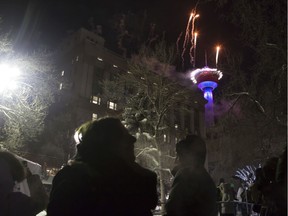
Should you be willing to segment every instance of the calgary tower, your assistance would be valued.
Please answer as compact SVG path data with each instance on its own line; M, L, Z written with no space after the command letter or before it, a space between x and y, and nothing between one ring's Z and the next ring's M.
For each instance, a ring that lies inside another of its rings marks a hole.
M191 11L191 13L187 25L184 38L183 46L183 50L181 55L182 59L182 66L184 69L185 61L185 52L189 50L190 63L194 69L190 74L190 77L194 84L197 84L198 88L202 90L204 94L204 97L207 101L205 108L205 116L206 126L214 126L213 97L213 91L218 85L219 80L221 79L223 75L221 71L217 69L220 46L216 46L216 68L209 68L207 65L207 56L206 59L206 66L203 68L196 68L195 63L196 65L196 56L197 34L196 30L195 21L200 15L196 13L196 8ZM183 33L181 33L178 38L176 43L178 49L178 44ZM190 49L187 48L190 46Z
M213 91L218 85L219 80L221 79L223 75L221 71L220 71L216 68L209 68L208 66L204 66L206 67L200 69L196 69L191 72L191 79L193 83L197 84L198 88L202 90L204 94L204 98L208 101L205 105L205 118L206 124L209 128L209 126L213 126L214 122L213 99Z

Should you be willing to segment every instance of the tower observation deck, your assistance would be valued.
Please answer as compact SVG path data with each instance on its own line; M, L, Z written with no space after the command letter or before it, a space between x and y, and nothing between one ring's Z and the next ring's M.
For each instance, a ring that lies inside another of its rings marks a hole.
M214 122L214 112L213 105L214 107L213 100L213 91L218 85L219 80L221 79L223 75L221 71L216 69L217 68L210 68L206 66L205 67L200 69L196 69L191 72L191 79L195 85L196 83L198 87L198 88L202 90L204 95L204 97L207 101L206 105L205 106L205 118L206 124L209 128L209 126L213 126Z

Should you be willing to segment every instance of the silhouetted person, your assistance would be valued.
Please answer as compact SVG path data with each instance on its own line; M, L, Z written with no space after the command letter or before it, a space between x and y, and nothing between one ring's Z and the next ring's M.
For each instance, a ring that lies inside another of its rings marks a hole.
M15 182L21 182L25 177L25 173L24 168L19 160L10 152L0 151L0 215L3 216L34 216L38 213L30 197L20 192L12 192L15 185Z
M220 178L219 180L219 184L217 186L217 201L222 201L222 198L221 185L223 185L225 182L224 178Z
M230 183L223 183L225 182L221 183L219 187L220 187L221 193L222 195L221 210L220 212L222 216L234 216L234 205L233 200L234 202L234 197L233 188L232 188Z
M48 195L45 190L44 186L39 175L37 174L33 174L29 168L28 165L27 161L22 161L22 163L24 167L26 175L26 178L29 189L30 196L33 202L33 204L38 213L46 209L48 202Z
M257 170L256 180L253 186L255 191L254 194L254 198L257 191L261 196L261 202L260 215L271 216L282 216L287 215L287 150L285 150L279 158L275 157L269 158L264 164L262 169Z
M79 143L77 146L77 153L75 159L57 173L53 180L52 189L47 210L47 216L61 216L65 215L74 216L84 215L119 216L152 216L151 210L155 208L158 200L157 195L157 177L155 173L143 168L135 162L134 149L135 137L129 134L127 130L121 123L119 119L109 117L93 121L91 121L84 124L76 131L76 135L79 139Z
M216 187L212 179L204 167L204 164L206 156L206 149L205 142L198 136L190 135L176 144L176 151L180 164L177 169L176 175L174 179L170 195L166 207L167 216L217 216L216 190Z

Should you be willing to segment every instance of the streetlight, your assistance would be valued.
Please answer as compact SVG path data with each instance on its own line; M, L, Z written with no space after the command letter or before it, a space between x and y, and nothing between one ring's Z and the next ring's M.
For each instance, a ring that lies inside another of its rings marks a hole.
M8 64L1 63L0 66L0 93L4 92L6 90L12 90L16 88L17 86L17 79L21 73L18 67L16 66L12 66Z

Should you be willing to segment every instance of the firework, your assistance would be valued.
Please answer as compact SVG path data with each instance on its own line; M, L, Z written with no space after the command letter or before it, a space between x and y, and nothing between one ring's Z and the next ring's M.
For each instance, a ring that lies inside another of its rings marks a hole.
M216 69L218 65L218 60L219 54L220 46L217 46L216 49Z

